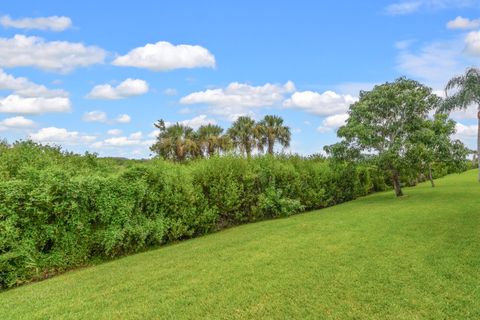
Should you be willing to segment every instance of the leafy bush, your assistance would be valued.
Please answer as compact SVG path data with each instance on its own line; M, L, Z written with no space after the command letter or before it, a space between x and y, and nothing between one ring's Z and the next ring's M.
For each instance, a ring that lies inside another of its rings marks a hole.
M153 246L205 234L231 226L254 221L288 216L307 210L322 208L353 199L387 187L383 175L372 166L332 163L321 157L304 158L293 156L263 156L248 159L234 156L214 157L181 165L158 160L141 161L98 158L92 153L81 156L63 152L57 148L43 146L26 141L0 147L0 288L7 288L38 278L43 278L73 267L141 251Z

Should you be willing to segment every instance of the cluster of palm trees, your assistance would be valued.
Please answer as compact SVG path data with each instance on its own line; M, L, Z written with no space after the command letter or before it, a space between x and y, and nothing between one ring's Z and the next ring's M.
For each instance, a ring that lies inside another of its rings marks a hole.
M150 148L153 152L166 159L180 162L190 159L210 157L216 154L220 154L235 150L249 157L255 152L261 153L265 151L270 154L273 154L277 143L284 148L289 147L291 136L290 128L284 124L284 120L281 117L273 115L268 115L258 122L247 116L240 116L225 133L223 128L217 125L211 124L203 125L196 130L181 123L177 123L167 126L163 120L158 120L155 126L159 131L156 142Z

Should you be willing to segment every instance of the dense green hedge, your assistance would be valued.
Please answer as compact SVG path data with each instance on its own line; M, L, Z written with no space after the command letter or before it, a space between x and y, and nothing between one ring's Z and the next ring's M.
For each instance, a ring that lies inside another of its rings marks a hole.
M0 145L0 288L6 288L70 268L143 250L150 247L212 232L229 226L266 219L288 216L302 211L324 207L347 201L386 187L384 176L373 167L334 164L322 159L305 159L298 157L256 157L249 159L231 156L201 160L181 165L157 160L145 161L99 159L92 155L81 156L63 153L56 148L44 147L28 142L22 142L10 147Z

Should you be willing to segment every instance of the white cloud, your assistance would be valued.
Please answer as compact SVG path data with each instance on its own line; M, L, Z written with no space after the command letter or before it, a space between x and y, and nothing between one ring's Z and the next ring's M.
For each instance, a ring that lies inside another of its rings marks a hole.
M116 136L122 134L122 130L118 129L111 129L107 131L107 134L110 135Z
M130 123L131 121L131 117L129 115L125 114L122 114L118 116L114 121L118 123Z
M0 112L8 113L23 114L39 114L51 112L67 112L71 110L71 104L69 99L64 97L55 97L51 98L39 97L24 97L14 94L13 94L0 99Z
M0 90L8 90L13 92L5 97L0 97L0 112L23 114L38 114L50 112L68 112L71 108L71 103L67 92L59 89L53 90L49 89L44 86L32 82L26 78L20 77L15 77L6 73L0 68Z
M476 137L477 135L477 125L465 125L459 122L457 122L457 123L455 126L456 134L457 136L465 138L466 137Z
M295 90L295 85L290 80L283 85L273 84L268 83L262 86L253 86L246 84L235 82L229 84L226 88L210 89L192 93L180 99L180 103L188 105L193 104L204 104L209 106L209 112L213 114L224 116L232 121L240 115L251 114L251 108L256 108L272 106L279 103L284 99L284 95Z
M82 120L88 122L97 122L110 124L121 123L129 123L131 120L130 116L126 114L122 114L118 115L115 119L109 119L106 113L102 111L96 110L88 112L87 112L83 114Z
M347 119L348 119L348 114L344 113L345 114L339 114L330 116L326 118L322 121L322 126L321 126L316 129L320 132L325 132L336 129L345 124Z
M168 42L162 41L153 44L149 43L142 47L135 48L125 55L117 57L111 64L118 66L126 66L144 68L154 71L167 71L182 68L215 67L215 58L206 48L196 45L174 45Z
M121 137L116 137L108 138L103 141L97 142L92 145L94 148L115 147L121 147L138 146L145 145L144 141L134 136L128 136L130 137L124 136L119 136Z
M397 59L397 69L403 74L417 79L434 88L443 88L448 80L455 75L463 72L467 64L461 54L463 44L460 38L455 40L439 41L425 44L415 51L411 49L405 50L400 50Z
M0 69L0 90L9 90L14 91L15 94L24 97L68 97L68 93L64 90L58 89L51 90L42 85L37 84L32 82L26 78L20 77L15 77L11 75L4 72L4 70Z
M83 115L82 120L88 122L107 122L107 116L105 112L99 111L89 111L91 112L87 112Z
M9 28L26 29L49 30L58 32L59 31L64 31L72 26L72 22L69 17L61 16L55 16L32 18L28 18L12 19L10 16L6 15L1 17L0 18L0 24L5 27Z
M465 51L468 55L475 56L480 56L480 31L475 31L468 33L468 34L465 39Z
M459 16L458 15L455 19L447 22L447 28L450 29L460 29L462 30L475 29L480 27L480 19L476 19L472 20Z
M47 71L66 73L71 71L79 67L84 67L103 62L107 53L102 49L94 46L86 46L81 43L76 43L64 41L46 41L42 38L33 36L16 35L12 38L0 38L0 67L35 67Z
M115 87L114 87L109 84L104 84L95 86L87 96L87 98L94 99L103 99L108 100L123 99L132 96L136 96L145 94L149 91L149 87L147 82L143 80L139 79L134 79L128 78Z
M200 126L210 124L216 124L216 122L214 119L210 119L206 116L208 115L199 115L199 116L192 118L194 119L189 119L181 121L178 122L183 125L188 126L194 129L198 129Z
M30 128L34 126L35 122L22 116L17 116L15 117L7 118L1 121L0 122L0 129L3 128Z
M284 107L291 108L297 108L313 114L326 116L327 115L332 115L346 112L351 104L357 101L357 98L350 95L341 95L331 91L326 91L320 94L321 93L310 91L305 91L301 92L296 92L288 99L284 101Z
M477 125L465 125L461 123L456 123L456 128L455 126L456 132L454 136L454 137L463 141L466 145L470 147L474 147L475 145L475 139L477 135Z
M30 134L30 138L35 141L44 143L55 144L73 145L85 143L90 143L92 142L97 138L94 136L82 134L76 131L69 131L65 128L49 127L40 129L37 133Z

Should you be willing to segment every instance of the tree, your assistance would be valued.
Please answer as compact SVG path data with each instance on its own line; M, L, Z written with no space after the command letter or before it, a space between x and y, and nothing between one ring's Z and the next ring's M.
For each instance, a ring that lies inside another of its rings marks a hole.
M431 89L415 81L404 78L399 78L395 82L379 85L369 92L361 91L359 101L351 105L348 112L349 116L345 125L338 129L337 135L342 139L339 149L334 146L326 147L325 151L334 150L343 151L340 153L353 155L360 152L373 153L380 168L387 171L391 177L396 196L403 196L400 179L402 170L408 169L407 152L412 142L412 137L419 131L427 118L428 112L436 108L440 102L440 98L433 94ZM345 147L358 152L345 152Z
M247 116L241 116L236 120L228 130L228 134L232 141L234 146L239 149L242 153L246 153L247 157L251 157L252 150L258 146L258 128L257 128L254 120Z
M177 123L167 127L162 119L153 125L160 131L157 137L157 141L149 148L163 158L181 162L189 158L194 158L199 155L199 149L197 143L197 138L193 129L187 126Z
M291 135L290 128L284 125L284 121L281 117L273 115L266 115L257 125L257 130L259 137L259 144L262 149L266 144L267 148L267 152L270 154L274 154L274 146L276 142L280 143L284 147L288 147L290 144Z
M445 90L447 97L444 102L440 111L445 112L449 112L456 109L465 109L472 104L476 104L478 113L477 114L477 152L478 174L478 180L480 183L480 69L474 68L470 68L462 75L460 75L453 78L447 83Z
M446 165L450 172L459 172L465 169L466 161L466 157L469 151L460 140L452 140L451 136L455 133L455 128L456 122L451 119L445 114L436 114L433 119L426 120L422 128L412 139L414 143L411 144L411 149L408 156L411 160L411 167L417 166L421 172L426 172L433 188L435 185L433 178L433 165L442 163Z
M197 131L198 144L203 154L210 157L216 153L229 150L231 142L229 137L227 135L223 135L223 130L220 126L211 124L207 124L199 127Z

